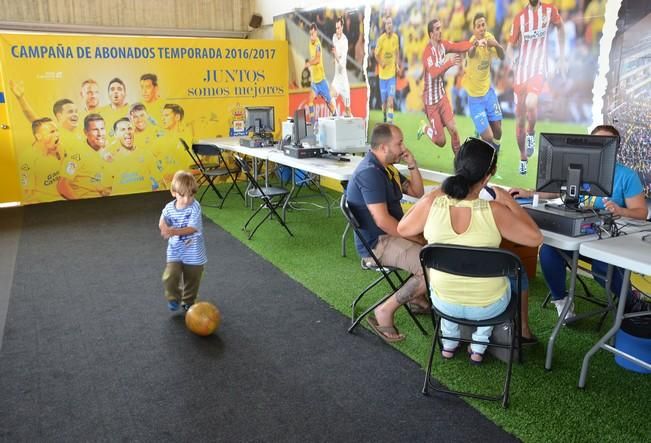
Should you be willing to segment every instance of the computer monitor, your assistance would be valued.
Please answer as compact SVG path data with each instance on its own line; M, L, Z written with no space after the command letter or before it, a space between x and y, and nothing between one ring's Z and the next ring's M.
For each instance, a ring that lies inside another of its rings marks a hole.
M292 144L295 146L302 146L302 142L307 136L307 128L306 113L304 108L297 108L294 114L293 128L292 137Z
M270 136L275 130L274 111L274 107L269 106L267 107L246 107L246 121L247 131L252 131L254 136L260 137L265 136Z
M540 192L565 192L564 203L567 208L577 208L582 196L611 196L613 189L613 183L617 152L619 144L619 137L613 136L603 136L541 133L540 138L536 190Z

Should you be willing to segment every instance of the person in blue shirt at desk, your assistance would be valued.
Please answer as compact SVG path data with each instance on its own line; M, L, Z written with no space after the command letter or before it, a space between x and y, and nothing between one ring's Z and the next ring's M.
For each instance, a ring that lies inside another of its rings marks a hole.
M610 198L597 197L593 204L594 209L606 209L615 216L625 217L642 220L647 219L647 207L644 196L642 184L636 172L617 162L614 177L613 192ZM546 282L551 291L552 301L556 307L559 318L567 302L566 286L566 263L561 251L571 257L572 251L562 251L556 248L543 244L539 253L541 269ZM592 260L591 270L596 281L605 286L604 276L607 270L607 264L597 260ZM621 137L618 130L610 125L599 125L592 130L592 135ZM623 270L619 268L614 268L611 289L615 294L619 294L623 278ZM513 187L509 192L518 197L531 197L534 192ZM566 320L574 317L574 306L571 306L566 315ZM557 198L557 194L540 193L540 198ZM581 260L590 261L584 258Z
M403 216L403 210L400 203L403 192L418 198L422 197L424 193L423 181L412 153L405 147L402 132L398 127L392 124L385 123L375 126L371 136L371 149L356 168L346 190L346 194L350 208L359 220L361 233L372 249L374 254L383 266L392 266L409 271L413 274L395 294L375 309L374 313L367 317L367 321L375 333L386 342L395 342L404 340L405 336L398 331L393 322L394 313L402 305L407 304L412 312L418 314L429 314L430 310L426 295L426 287L419 258L420 250L425 242L422 235L408 238L402 237L397 230L398 223ZM403 160L407 163L410 178L403 177L393 165ZM368 254L361 241L355 236L356 249L365 264Z

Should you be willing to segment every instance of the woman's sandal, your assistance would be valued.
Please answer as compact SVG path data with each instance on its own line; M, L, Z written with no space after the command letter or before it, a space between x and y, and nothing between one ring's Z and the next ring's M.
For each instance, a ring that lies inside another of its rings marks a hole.
M442 359L449 360L453 359L458 349L458 346L457 348L451 349L451 350L443 348L441 352Z
M469 356L470 362L470 363L474 365L479 365L483 362L483 358L484 354L472 351L472 350L469 344L467 351Z

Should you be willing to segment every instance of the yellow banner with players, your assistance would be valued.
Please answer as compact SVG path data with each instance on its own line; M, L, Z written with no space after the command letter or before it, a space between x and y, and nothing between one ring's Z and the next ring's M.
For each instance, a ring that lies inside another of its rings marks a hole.
M287 41L182 38L20 34L0 34L0 49L5 92L23 204L144 192L169 188L171 177L176 170L188 168L192 161L184 147L201 138L246 134L245 111L246 106L274 106L276 136L280 131L280 119L288 115Z

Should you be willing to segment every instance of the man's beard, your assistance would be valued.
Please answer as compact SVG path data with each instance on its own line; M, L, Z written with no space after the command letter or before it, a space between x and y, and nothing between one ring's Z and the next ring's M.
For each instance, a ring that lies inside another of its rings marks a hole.
M539 0L529 0L529 4L533 7L535 7L539 4Z

